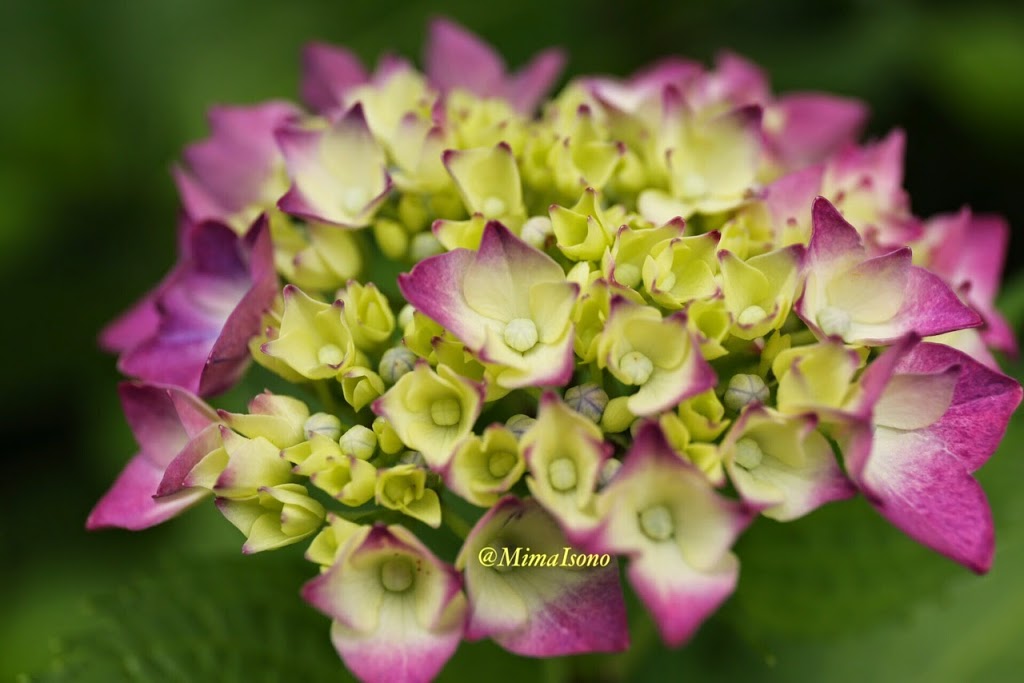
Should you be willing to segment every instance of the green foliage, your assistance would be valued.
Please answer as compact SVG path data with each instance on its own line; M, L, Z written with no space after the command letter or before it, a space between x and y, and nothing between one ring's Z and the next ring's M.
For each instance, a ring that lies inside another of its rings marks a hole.
M48 671L28 679L37 683L109 683L113 681L218 681L225 682L349 680L329 641L329 621L302 601L297 590L316 570L290 552L283 557L270 555L249 558L223 557L167 562L151 575L131 582L111 594L96 598L89 609L89 629L69 636L59 644Z

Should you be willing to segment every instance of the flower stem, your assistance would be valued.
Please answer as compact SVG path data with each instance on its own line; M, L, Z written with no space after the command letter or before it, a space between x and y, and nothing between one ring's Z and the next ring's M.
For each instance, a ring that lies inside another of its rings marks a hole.
M442 505L442 521L445 526L463 541L467 538L471 530L470 524L459 515L449 505Z

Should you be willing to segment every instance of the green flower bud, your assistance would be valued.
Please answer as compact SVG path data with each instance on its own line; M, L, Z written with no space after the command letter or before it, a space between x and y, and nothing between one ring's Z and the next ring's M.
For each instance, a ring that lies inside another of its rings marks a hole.
M603 411L600 424L603 431L609 433L619 433L624 431L630 427L637 418L628 408L629 396L621 396L610 400Z
M423 522L431 527L439 528L441 520L441 510L439 497L434 490L426 487L427 471L413 464L401 464L378 472L375 490L376 502L381 506L399 511Z
M258 494L248 499L240 500L219 499L216 504L226 518L247 536L247 540L242 549L246 554L275 549L299 541L315 532L322 524L325 513L323 506L308 496L305 488L296 484L283 484L277 486L260 488Z
M305 422L303 428L306 439L312 439L314 435L318 434L335 441L341 435L341 421L337 416L322 412L318 412L310 416Z
M386 258L397 261L403 259L408 249L409 243L409 234L401 224L394 220L381 218L373 224L373 233L379 247Z
M378 416L372 424L372 428L377 437L379 447L386 454L391 455L397 453L406 447L389 422L383 417Z
M524 414L517 414L510 417L506 422L506 426L514 435L518 440L536 423L536 419Z
M343 453L352 456L361 460L367 460L371 458L375 452L377 447L377 435L370 429L362 425L355 425L349 429L340 437L339 444Z
M565 403L571 408L594 422L600 422L604 411L609 402L609 398L606 392L595 383L586 383L578 386L571 387L565 392L564 399Z
M385 393L384 383L378 374L365 367L358 367L350 369L341 379L342 389L345 400L357 411L361 410Z

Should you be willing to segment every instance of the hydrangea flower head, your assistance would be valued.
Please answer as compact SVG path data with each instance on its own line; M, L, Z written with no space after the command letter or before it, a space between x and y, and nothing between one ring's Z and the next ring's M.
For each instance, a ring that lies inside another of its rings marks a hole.
M212 111L210 139L188 147L174 172L183 206L179 262L154 291L102 333L102 345L120 354L123 408L141 449L89 516L88 527L152 527L207 497L242 534L245 554L301 543L319 572L302 590L303 598L331 619L330 637L345 666L363 681L427 681L437 676L463 640L490 639L510 652L535 658L628 649L624 584L637 594L667 645L683 645L735 590L744 560L732 547L760 515L785 523L857 494L908 536L979 573L991 567L994 544L992 515L974 472L993 454L1022 395L1020 384L1000 372L993 352L1016 351L1013 333L993 305L1009 227L997 217L962 211L924 220L913 215L903 184L903 132L859 145L867 108L854 100L816 93L773 94L764 73L738 55L723 53L712 68L679 57L626 77L577 77L544 103L565 62L561 51L548 49L514 70L480 39L446 18L431 23L423 70L390 56L370 72L346 49L315 42L302 52L301 105L277 102ZM235 387L252 362L279 387L256 395L245 410L214 410L201 399Z

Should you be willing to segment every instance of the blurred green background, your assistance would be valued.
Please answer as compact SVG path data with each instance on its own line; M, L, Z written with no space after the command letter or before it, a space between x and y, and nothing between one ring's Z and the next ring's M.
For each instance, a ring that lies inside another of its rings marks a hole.
M418 57L428 17L444 12L486 37L515 65L548 44L570 50L569 72L625 73L670 52L710 60L719 48L731 48L763 65L778 90L823 89L864 98L874 111L869 133L879 136L895 125L908 130L907 183L918 215L954 210L963 204L1006 214L1018 229L1024 224L1021 194L1024 147L1024 6L1017 2L812 1L808 0L685 2L594 0L449 3L219 0L8 0L0 5L0 53L4 88L0 119L0 286L5 298L2 329L4 470L0 480L0 680L31 671L45 680L340 680L344 676L327 639L328 622L298 600L297 587L312 571L295 548L272 557L238 558L242 538L209 505L157 529L140 534L83 532L84 518L135 448L116 401L114 360L95 349L96 331L156 282L173 261L176 200L168 169L183 144L206 135L204 112L212 104L296 96L299 46L314 38L346 44L370 61L387 49ZM686 649L665 651L638 614L634 650L626 656L540 663L508 657L489 644L465 645L445 672L445 679L544 680L675 680L680 679L962 681L1017 680L1024 661L1024 423L1017 418L1001 451L980 474L993 502L999 543L994 571L981 579L918 547L884 524L862 500L845 502L788 526L759 521L738 546L744 565L738 593ZM1024 284L1019 275L1024 240L1015 234L1004 307L1017 325L1024 319ZM250 386L221 403L239 406Z

